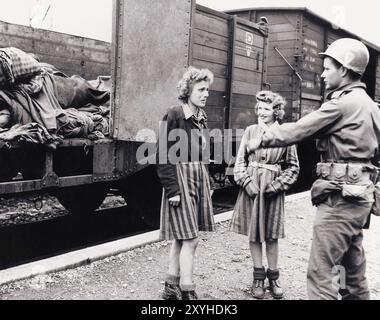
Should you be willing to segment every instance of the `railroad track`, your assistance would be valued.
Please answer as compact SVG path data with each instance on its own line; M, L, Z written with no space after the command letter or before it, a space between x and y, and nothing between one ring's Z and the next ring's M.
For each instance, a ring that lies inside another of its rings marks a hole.
M107 242L155 230L157 226L148 225L144 220L137 218L125 204L117 207L102 209L88 215L78 215L68 214L58 210L56 214L48 213L50 217L41 219L37 215L28 215L21 212L18 217L16 212L12 212L12 222L0 228L0 241L1 245L0 258L0 270L39 260ZM228 187L214 192L213 200L216 215L233 209L237 194L237 188Z

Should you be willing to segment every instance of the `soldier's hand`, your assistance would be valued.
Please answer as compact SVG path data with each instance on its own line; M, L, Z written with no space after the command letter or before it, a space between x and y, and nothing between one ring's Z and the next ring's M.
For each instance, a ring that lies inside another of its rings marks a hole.
M178 207L180 204L181 200L181 196L179 195L176 196L169 199L169 204L173 206L174 207Z
M258 135L254 138L248 141L247 146L247 152L250 153L255 151L261 147L262 139L263 136L265 132L261 129L260 128Z

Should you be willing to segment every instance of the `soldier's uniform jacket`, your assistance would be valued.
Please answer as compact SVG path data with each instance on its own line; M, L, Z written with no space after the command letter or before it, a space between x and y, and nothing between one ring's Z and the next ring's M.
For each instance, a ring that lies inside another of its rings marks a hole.
M371 160L379 154L380 129L380 111L377 105L366 93L366 85L360 82L355 82L340 88L332 92L327 95L327 102L323 104L319 110L315 111L304 117L295 123L287 123L280 126L273 126L264 134L262 144L265 146L284 146L291 145L307 138L317 138L317 148L321 152L323 161L361 161L365 162Z

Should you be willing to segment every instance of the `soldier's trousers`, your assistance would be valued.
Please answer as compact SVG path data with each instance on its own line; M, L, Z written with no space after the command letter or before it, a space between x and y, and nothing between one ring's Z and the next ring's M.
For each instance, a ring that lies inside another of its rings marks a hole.
M368 286L365 274L366 268L366 260L364 250L362 246L363 234L362 228L365 224L371 209L373 202L373 198L370 194L367 199L355 200L357 201L343 199L340 194L333 194L323 203L318 206L316 217L313 229L313 237L307 277L307 286L309 299L316 300L325 300L338 299L340 293L343 299L354 300L358 299L363 300L369 299L369 293Z

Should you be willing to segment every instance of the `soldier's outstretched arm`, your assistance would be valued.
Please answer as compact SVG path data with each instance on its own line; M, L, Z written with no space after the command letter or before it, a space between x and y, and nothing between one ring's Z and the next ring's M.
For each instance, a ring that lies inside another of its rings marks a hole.
M329 134L340 129L345 124L338 121L342 115L338 103L334 101L330 101L322 105L320 109L309 114L294 123L287 123L280 125L273 125L267 129L262 137L262 145L266 147L278 147L287 146L298 143L308 138L318 138Z

